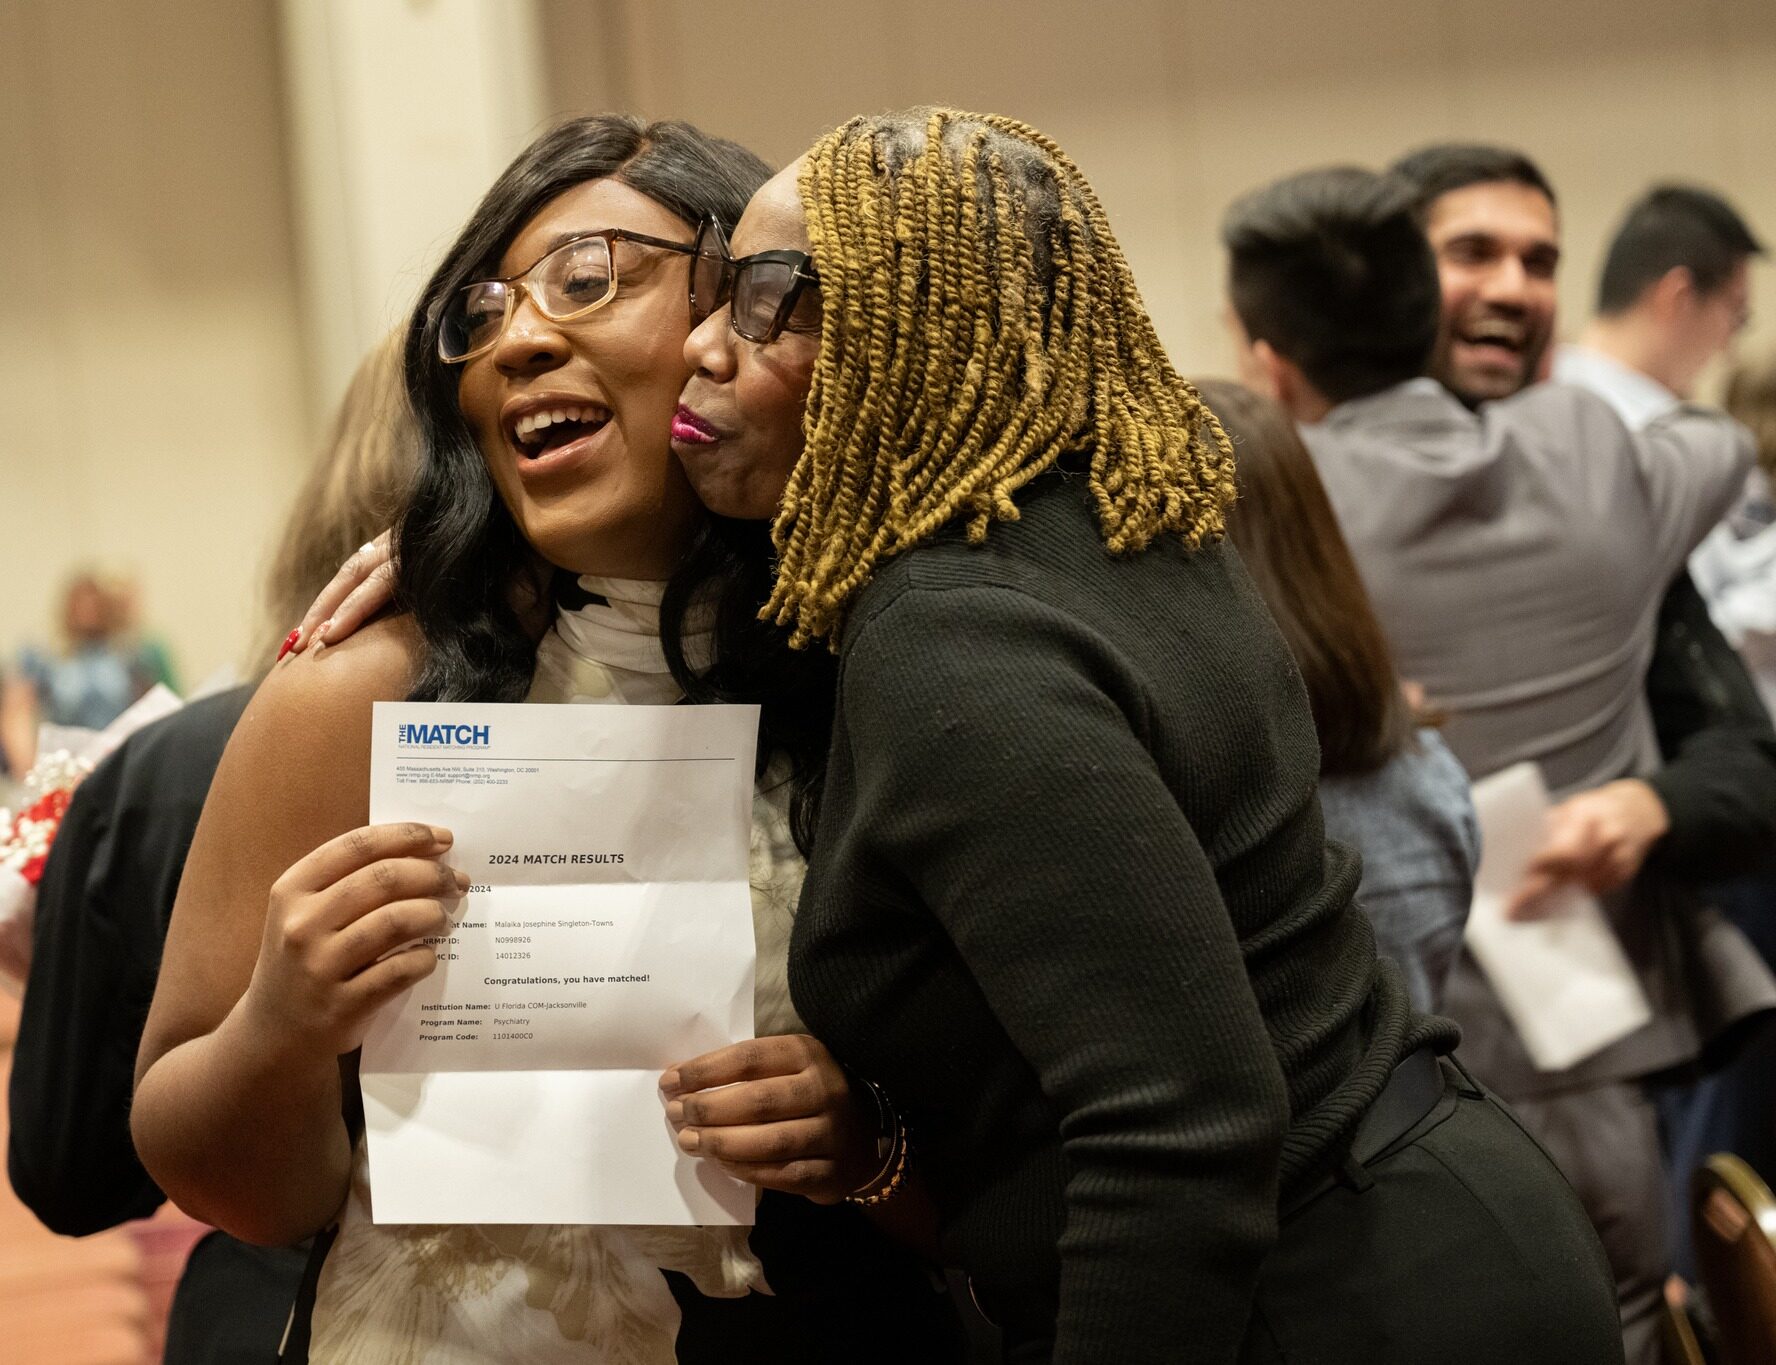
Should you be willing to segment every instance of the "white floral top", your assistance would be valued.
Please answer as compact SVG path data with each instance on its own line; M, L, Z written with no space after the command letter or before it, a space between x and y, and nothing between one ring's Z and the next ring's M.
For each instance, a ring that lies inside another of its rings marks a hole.
M554 1226L380 1226L371 1220L372 1197L361 1139L355 1155L351 1190L316 1290L308 1360L319 1365L479 1365L499 1359L534 1365L660 1365L674 1361L679 1309L660 1270L682 1271L706 1295L732 1298L767 1286L745 1228ZM541 646L530 701L604 704L672 702L679 697L657 646L658 585L583 578L581 586L605 600L562 617ZM789 1000L786 973L788 937L804 868L788 834L786 785L766 782L755 795L751 871L757 952L755 1019L759 1035L804 1031Z

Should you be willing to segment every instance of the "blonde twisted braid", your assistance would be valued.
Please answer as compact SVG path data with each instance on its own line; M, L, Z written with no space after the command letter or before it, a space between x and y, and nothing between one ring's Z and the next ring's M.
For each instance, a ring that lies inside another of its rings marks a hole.
M794 644L835 638L849 604L880 564L962 518L970 541L982 541L992 522L1017 519L1016 492L1070 451L1089 455L1088 481L1104 542L1115 554L1140 551L1165 532L1193 546L1222 535L1234 488L1231 448L1221 426L1168 361L1096 194L1060 147L1027 125L997 116L933 109L852 120L820 140L805 159L798 183L824 299L825 323L808 396L804 450L791 474L773 531L780 571L764 616L791 627Z

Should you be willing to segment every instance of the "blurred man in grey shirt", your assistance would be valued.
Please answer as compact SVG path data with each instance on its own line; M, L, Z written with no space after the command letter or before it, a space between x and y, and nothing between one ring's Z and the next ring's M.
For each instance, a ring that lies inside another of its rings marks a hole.
M1533 760L1558 797L1584 793L1577 863L1543 868L1550 885L1580 866L1596 890L1610 890L1610 912L1655 1010L1650 1025L1561 1074L1535 1069L1483 977L1464 962L1450 983L1447 1010L1464 1024L1463 1060L1518 1108L1584 1197L1615 1264L1630 1362L1653 1361L1664 1252L1662 1182L1657 1126L1635 1078L1694 1057L1717 1022L1697 993L1691 944L1673 942L1672 887L1639 871L1670 826L1648 777L1659 767L1659 747L1645 692L1661 595L1695 544L1730 503L1752 455L1743 431L1717 415L1689 409L1636 436L1594 395L1553 385L1516 392L1535 373L1553 318L1480 300L1469 314L1451 309L1408 182L1355 169L1293 176L1234 205L1225 224L1233 311L1244 333L1243 377L1286 405L1298 420L1405 675L1423 686L1429 703L1450 716L1443 735L1474 777ZM1737 1010L1776 1004L1776 986L1739 939ZM1423 372L1431 362L1474 383L1490 401L1476 411ZM1544 262L1526 250L1509 273L1551 278L1558 246ZM1601 1137L1613 1153L1606 1171L1589 1140L1570 1140L1575 1128ZM1521 891L1520 909L1534 914L1538 885Z

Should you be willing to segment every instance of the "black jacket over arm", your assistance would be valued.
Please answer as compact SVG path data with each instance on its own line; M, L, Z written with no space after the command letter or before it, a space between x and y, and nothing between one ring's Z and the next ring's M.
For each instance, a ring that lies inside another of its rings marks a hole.
M8 1168L13 1188L45 1225L60 1234L83 1235L151 1214L165 1199L136 1156L128 1127L135 1061L176 893L195 826L224 747L253 690L245 686L192 704L124 741L78 788L49 855L39 891L31 962L11 1071Z
M1654 851L1652 862L1666 873L1691 882L1713 881L1749 870L1768 871L1776 867L1776 731L1741 658L1717 628L1687 572L1674 581L1661 606L1655 648L1645 687L1665 766L1649 780L1666 807L1671 827Z

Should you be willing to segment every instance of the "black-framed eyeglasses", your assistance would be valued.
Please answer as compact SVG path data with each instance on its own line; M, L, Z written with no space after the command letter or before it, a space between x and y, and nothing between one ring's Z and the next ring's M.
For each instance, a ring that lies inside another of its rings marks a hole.
M602 229L577 236L551 249L525 270L511 277L473 282L457 290L445 304L440 321L438 349L441 360L451 364L462 363L490 349L503 334L522 296L527 294L540 313L557 323L574 321L600 308L615 296L619 283L614 243L625 241L687 255L693 254L694 246L620 229Z
M696 326L725 305L730 306L730 324L735 333L753 342L770 343L784 331L818 332L821 322L819 276L808 253L788 250L766 251L735 260L729 255L727 238L718 222L707 218L697 232L690 278L691 321Z

